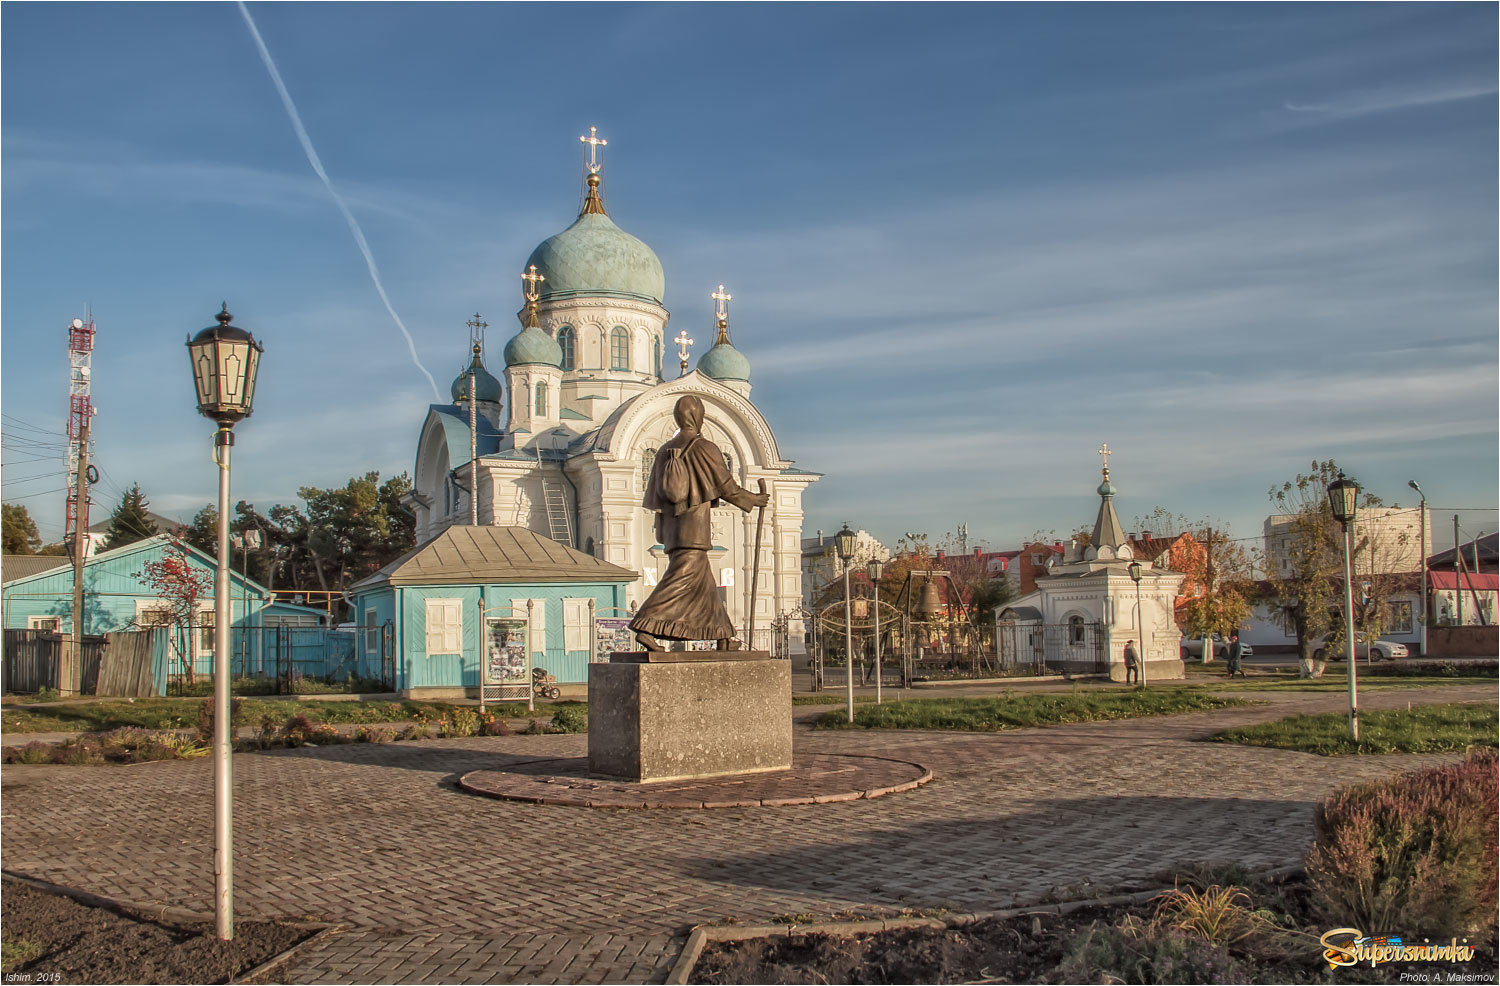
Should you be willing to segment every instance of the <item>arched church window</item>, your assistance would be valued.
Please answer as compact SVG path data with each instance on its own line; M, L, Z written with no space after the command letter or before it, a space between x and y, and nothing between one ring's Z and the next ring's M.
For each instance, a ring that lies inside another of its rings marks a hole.
M644 450L641 457L641 477L642 489L644 490L648 485L655 458L658 450L653 447Z
M621 326L615 326L611 331L611 369L616 370L630 370L629 337L627 330Z
M546 417L548 413L548 390L546 382L537 382L535 389L535 406L534 414L538 417Z
M590 536L585 539L585 553L591 556L593 556L595 552L595 543L593 537Z
M1080 644L1084 643L1085 630L1085 622L1082 616L1075 615L1068 619L1069 637L1070 644Z
M575 335L572 326L565 325L558 329L556 340L561 351L561 367L565 372L575 369Z
M651 370L656 376L661 377L662 373L662 352L661 339L658 337L653 337L652 363Z

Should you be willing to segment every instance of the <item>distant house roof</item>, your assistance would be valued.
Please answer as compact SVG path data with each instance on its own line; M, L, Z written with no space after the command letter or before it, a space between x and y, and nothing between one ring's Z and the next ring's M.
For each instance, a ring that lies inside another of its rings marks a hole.
M180 547L187 558L198 566L212 572L218 566L215 558L170 533L161 533L124 546L96 552L84 560L85 569L92 569L134 554L146 554L175 546ZM60 570L68 570L70 566L67 558L59 556L21 556L5 555L0 563L5 568L4 583L8 588L19 582L49 577ZM243 591L253 592L257 597L268 598L271 592L258 583L245 577L231 567L229 574L232 594L237 597ZM54 564L39 567L29 571L11 571L12 559L42 557L51 559ZM67 571L68 583L72 581L72 571Z
M454 525L349 588L351 593L387 585L579 582L631 582L638 577L637 573L575 550L529 528L515 527Z
M1473 569L1476 551L1480 570L1496 571L1497 563L1497 548L1500 548L1500 532L1483 536L1460 546L1466 570ZM1430 556L1428 562L1429 568L1455 570L1455 550L1451 549Z
M52 555L35 555L5 554L0 559L0 581L7 583L39 574L69 564L69 560L66 556Z
M1465 592L1471 588L1477 591L1496 591L1500 586L1500 576L1495 573L1480 573L1434 570L1428 573L1434 588L1451 590L1455 588Z

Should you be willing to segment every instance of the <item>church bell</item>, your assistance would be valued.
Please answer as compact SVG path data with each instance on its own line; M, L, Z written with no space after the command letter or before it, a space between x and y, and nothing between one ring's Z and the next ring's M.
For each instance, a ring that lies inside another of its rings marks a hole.
M929 578L923 585L917 609L919 615L926 617L931 617L941 614L944 608L940 598L938 588L935 582Z

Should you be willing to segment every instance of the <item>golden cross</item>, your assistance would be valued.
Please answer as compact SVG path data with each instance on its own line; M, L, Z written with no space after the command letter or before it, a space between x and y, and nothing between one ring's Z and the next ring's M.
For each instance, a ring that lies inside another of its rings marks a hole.
M1108 470L1108 455L1115 454L1108 450L1107 442L1102 444L1100 449L1098 451L1102 458L1104 469Z
M546 280L545 276L537 273L537 267L533 264L520 275L524 283L523 292L528 302L536 302L539 297L539 284Z
M600 169L600 163L598 159L598 148L608 145L607 139L597 138L597 128L591 125L588 136L580 135L580 142L589 145L586 166L590 174L597 174Z
M472 319L467 322L466 325L472 329L481 331L489 326L484 322L480 314L476 312Z
M694 340L687 336L685 328L678 333L678 334L672 341L679 346L679 355L681 370L680 375L685 375L687 369L689 353L688 348L694 344Z
M724 285L720 284L716 292L711 293L710 297L716 302L716 319L720 322L727 322L728 314L728 302L732 299L732 295L726 293Z

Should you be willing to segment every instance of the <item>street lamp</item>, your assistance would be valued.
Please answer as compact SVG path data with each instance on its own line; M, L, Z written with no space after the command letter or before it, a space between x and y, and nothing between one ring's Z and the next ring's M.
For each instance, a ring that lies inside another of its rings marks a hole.
M1328 485L1327 490L1332 515L1342 524L1344 539L1345 594L1344 607L1347 637L1349 709L1351 739L1357 742L1359 737L1353 607L1351 541L1353 524L1356 516L1358 485L1355 481L1346 478L1341 469L1337 479Z
M1137 600L1136 625L1141 639L1141 648L1138 657L1140 662L1139 673L1139 687L1144 688L1146 684L1145 666L1148 649L1144 634L1144 629L1141 618L1141 606L1140 585L1142 577L1142 567L1139 561L1133 560L1127 568L1130 577L1135 584Z
M845 521L843 528L834 536L835 550L843 565L843 579L845 610L846 638L846 668L847 716L850 723L854 721L853 655L852 634L852 611L849 580L850 564L854 555L856 536Z
M213 752L215 768L215 910L217 937L227 941L233 939L232 856L232 782L229 659L230 620L229 515L230 454L234 424L251 414L261 347L247 330L233 326L225 303L216 317L217 325L206 328L187 341L199 412L217 423L214 446L219 473L216 577L215 581L214 724Z
M1428 585L1426 540L1427 526L1426 515L1427 503L1425 495L1415 480L1409 480L1408 485L1421 496L1420 512L1421 578L1419 594L1420 602L1419 646L1421 654L1425 657L1427 653L1427 611Z
M874 611L874 659L876 675L876 705L882 704L880 635L880 613L879 584L883 574L883 562L877 558L871 558L867 565L867 573L872 583Z

